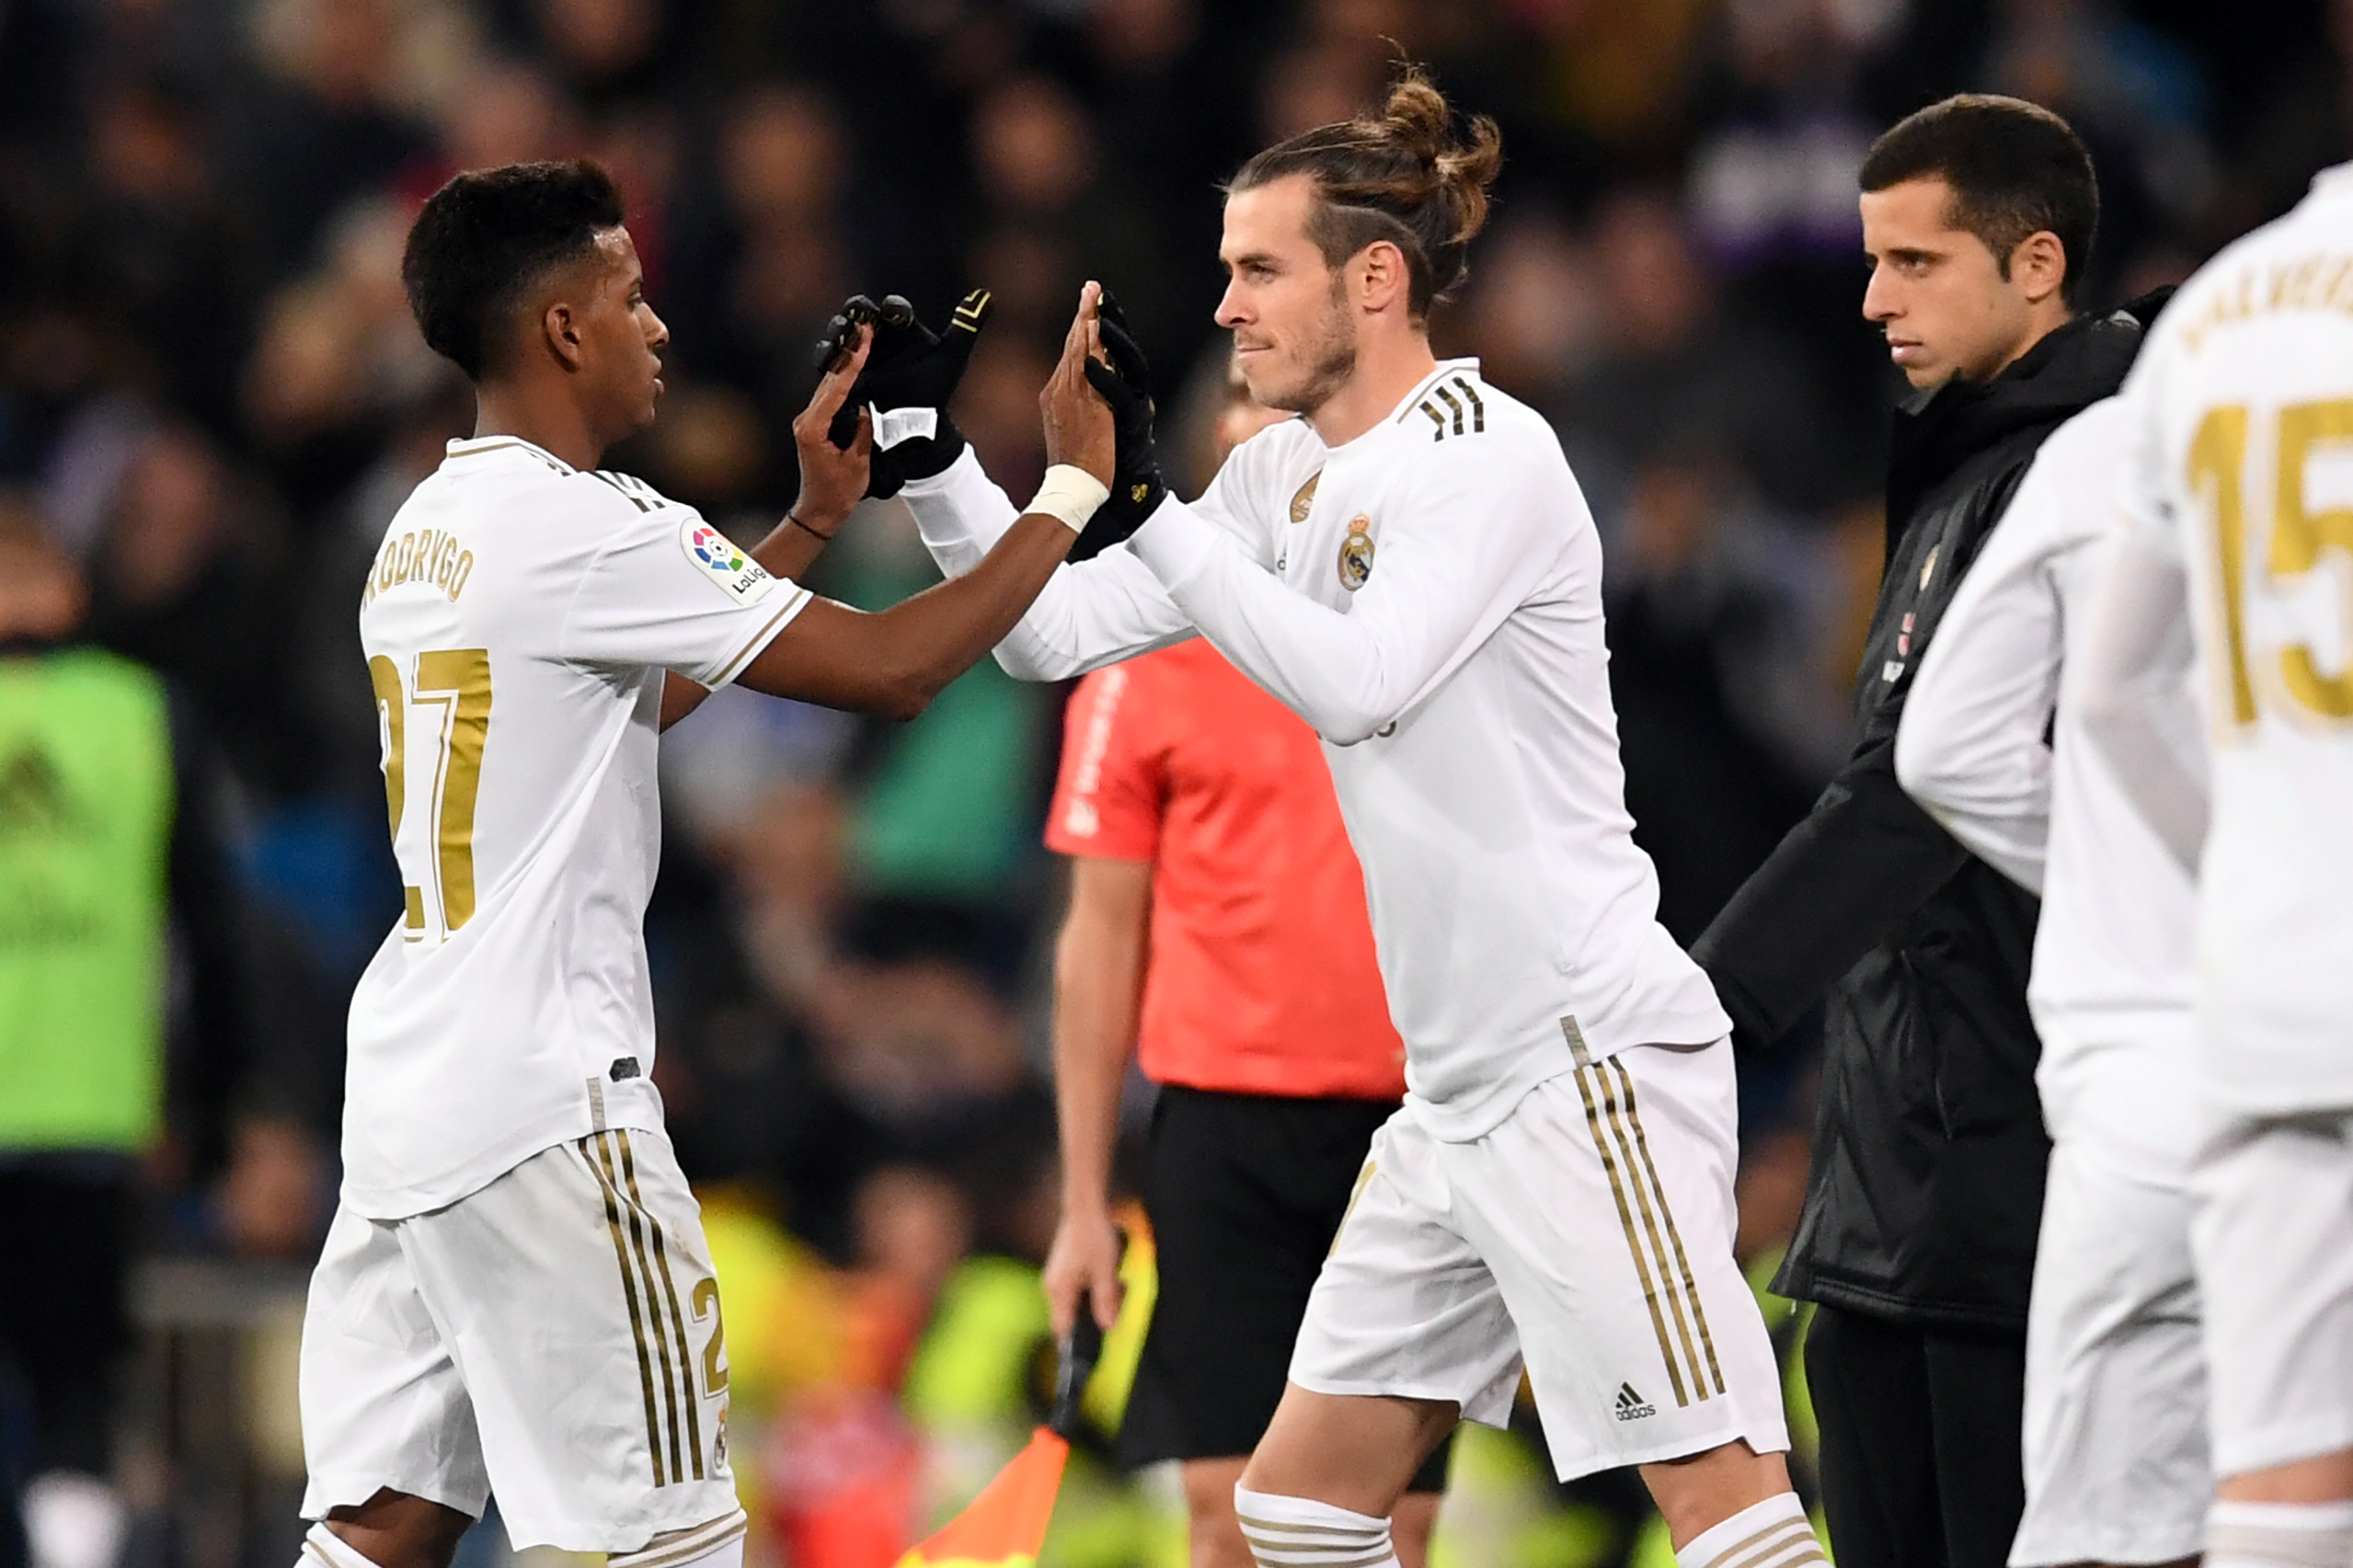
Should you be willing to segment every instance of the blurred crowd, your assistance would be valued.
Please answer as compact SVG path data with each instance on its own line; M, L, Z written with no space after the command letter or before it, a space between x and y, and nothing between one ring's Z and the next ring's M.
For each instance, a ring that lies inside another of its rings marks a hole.
M177 986L165 1140L145 1166L155 1249L305 1256L332 1206L343 1000L401 900L385 833L377 720L353 623L361 584L385 521L473 416L468 388L418 341L396 275L416 205L454 170L544 156L593 156L623 185L650 297L674 331L661 422L609 459L754 541L794 493L789 419L810 390L810 343L849 291L903 291L929 319L975 284L998 301L955 411L990 471L1017 494L1043 472L1035 400L1082 278L1117 291L1155 364L1177 488L1199 487L1227 359L1216 328L1218 182L1256 147L1373 100L1398 52L1430 62L1451 99L1503 121L1507 165L1469 288L1434 335L1552 418L1605 531L1610 641L1631 808L1661 873L1665 924L1688 941L1808 802L1845 744L1845 700L1881 562L1880 447L1894 383L1864 322L1853 171L1876 132L1930 98L1966 88L2020 93L2067 115L2096 153L2105 207L2086 301L2097 310L2181 276L2219 243L2288 206L2314 169L2353 153L2353 4L2316 0L7 0L0 22L0 513L79 565L89 593L81 635L161 674L201 769L236 938L242 1037L224 1044ZM989 1283L1041 1256L1054 1220L1052 1105L1041 1079L1044 946L1060 893L1038 838L1061 696L980 667L903 727L724 692L665 742L666 855L648 931L660 1001L659 1080L682 1161L733 1227L730 1336L774 1400L810 1387L966 1388L926 1363L953 1306L1016 1344L1042 1317ZM1803 1063L1746 1090L1756 1170L1746 1245L1769 1251L1802 1168ZM852 604L888 604L934 575L904 510L886 503L855 517L813 584ZM804 1440L763 1471L784 1496L860 1446ZM754 1326L754 1300L779 1301L791 1333Z

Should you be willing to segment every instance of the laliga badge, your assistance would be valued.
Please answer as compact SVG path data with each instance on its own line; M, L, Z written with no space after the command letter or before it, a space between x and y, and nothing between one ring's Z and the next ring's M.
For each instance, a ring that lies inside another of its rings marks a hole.
M776 581L736 544L690 510L681 527L680 540L686 556L703 576L740 604L756 604L768 595Z
M1351 522L1340 547L1337 559L1338 574L1343 586L1352 593L1361 588L1369 578L1375 560L1375 542L1369 532L1370 520L1367 515L1359 513Z

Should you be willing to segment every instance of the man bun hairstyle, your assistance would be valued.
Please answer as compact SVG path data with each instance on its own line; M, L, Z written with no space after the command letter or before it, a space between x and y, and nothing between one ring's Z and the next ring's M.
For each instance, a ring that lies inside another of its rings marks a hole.
M2004 280L2016 247L2035 233L2048 230L2059 239L2066 258L2061 298L2071 302L2090 258L2100 210L2096 179L2089 152L2063 118L2020 98L1961 93L1920 110L1891 128L1871 148L1858 176L1862 191L1871 194L1915 178L1942 178L1953 190L1950 223L1979 238L1994 255Z
M1377 239L1396 243L1409 263L1409 312L1417 321L1457 292L1468 275L1467 247L1486 220L1490 188L1502 166L1501 134L1493 118L1472 117L1457 138L1452 110L1420 67L1408 65L1380 110L1310 130L1259 153L1225 186L1229 194L1261 186L1295 174L1308 175L1317 195L1309 231L1327 266L1335 268Z
M625 205L610 176L593 162L578 161L519 163L456 174L426 202L408 235L400 271L410 306L426 342L479 384L493 365L494 333L521 305L529 289L546 275L593 252L598 233L622 225Z

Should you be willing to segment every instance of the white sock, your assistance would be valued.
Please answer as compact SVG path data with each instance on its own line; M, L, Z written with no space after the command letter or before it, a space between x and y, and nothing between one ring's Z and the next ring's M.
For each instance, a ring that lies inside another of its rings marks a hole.
M1678 1568L1795 1568L1799 1565L1828 1563L1795 1492L1783 1492L1745 1509L1699 1534L1674 1553Z
M127 1531L127 1509L108 1483L95 1475L61 1469L44 1472L32 1479L22 1492L20 1507L31 1568L114 1568Z
M748 1520L740 1507L723 1517L692 1528L659 1534L640 1551L607 1556L606 1568L742 1568Z
M1240 1528L1261 1568L1398 1568L1388 1519L1365 1515L1309 1499L1252 1491L1237 1485L1233 1497Z
M2353 1562L2353 1501L2304 1504L2217 1501L2210 1508L2204 1568L2344 1568Z
M373 1561L333 1531L324 1521L312 1523L304 1539L301 1555L296 1568L380 1568Z

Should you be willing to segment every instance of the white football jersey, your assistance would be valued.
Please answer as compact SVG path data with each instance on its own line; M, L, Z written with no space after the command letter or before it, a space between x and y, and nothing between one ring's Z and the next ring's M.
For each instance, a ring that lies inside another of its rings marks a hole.
M1556 437L1538 414L1482 381L1474 360L1443 362L1371 431L1330 448L1303 419L1272 426L1236 449L1198 502L1166 501L1128 545L1059 572L997 656L1017 677L1056 679L1198 634L1318 731L1365 879L1379 966L1408 1057L1409 1106L1436 1137L1464 1142L1491 1131L1530 1088L1594 1058L1641 1044L1707 1044L1729 1033L1709 982L1656 921L1656 872L1631 836L1607 671L1599 537ZM968 456L942 476L906 487L927 545L950 574L968 570L1013 521L1013 507Z
M2042 1047L2036 1079L2052 1138L2094 1150L2104 1163L2140 1180L2179 1186L2198 1132L2190 1046L2194 891L2189 875L2133 805L2110 762L2084 731L2081 680L2097 600L2120 532L2114 487L2132 426L2127 405L2113 397L2089 406L2048 437L1945 613L1904 711L1895 758L1902 784L1970 851L2042 897L2028 996Z
M641 921L660 852L656 747L665 670L715 687L733 679L809 600L806 589L770 575L691 510L625 476L578 471L519 437L459 440L392 520L363 597L359 625L379 710L393 846L405 886L405 913L360 980L351 1003L343 1145L345 1204L368 1218L396 1219L455 1202L545 1147L607 1127L659 1128L661 1106L649 1080L655 1037Z
M2205 1085L2224 1107L2256 1114L2353 1107L2353 164L2325 171L2295 210L2224 249L2179 291L2158 322L2124 391L2136 416L2120 492L2129 523L2144 544L2172 553L2187 571L2210 743L2211 819L2199 875L2197 1031Z

